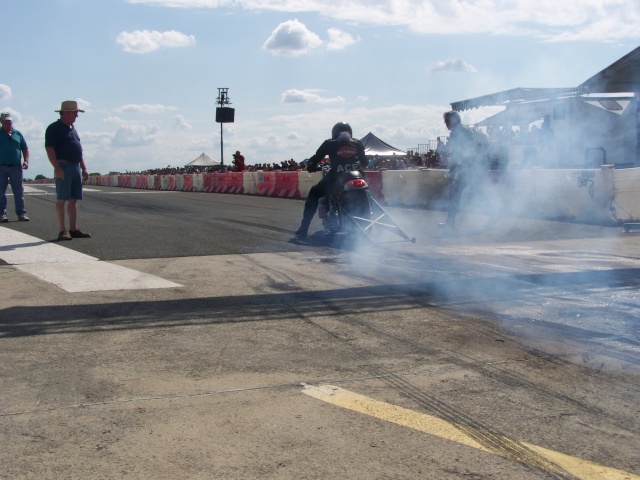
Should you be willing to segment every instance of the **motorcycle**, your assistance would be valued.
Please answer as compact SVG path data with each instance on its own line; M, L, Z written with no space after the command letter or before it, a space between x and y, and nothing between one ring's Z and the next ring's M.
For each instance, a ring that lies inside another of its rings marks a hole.
M328 194L321 198L318 205L318 215L326 232L332 234L343 233L348 235L362 233L370 240L374 241L378 231L382 229L392 232L406 240L415 243L415 238L410 238L389 216L379 203L372 197L368 182L361 172L355 170L342 172L328 188ZM321 168L324 179L329 175L330 169L329 163L322 163Z

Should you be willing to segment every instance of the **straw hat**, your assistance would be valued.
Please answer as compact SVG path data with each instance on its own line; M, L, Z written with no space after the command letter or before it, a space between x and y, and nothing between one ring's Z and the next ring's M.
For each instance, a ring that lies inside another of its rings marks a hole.
M84 113L85 111L78 108L78 104L77 101L63 101L61 105L61 106L60 110L56 110L56 112L63 112L67 111L74 112L82 112Z

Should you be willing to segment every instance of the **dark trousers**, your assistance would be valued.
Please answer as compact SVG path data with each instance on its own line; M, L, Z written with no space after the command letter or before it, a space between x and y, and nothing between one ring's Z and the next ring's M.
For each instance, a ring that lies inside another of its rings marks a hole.
M465 171L458 165L453 165L450 169L449 176L450 174L449 195L449 205L446 223L451 226L454 226L456 216L458 212L462 195L464 190L469 184L469 172Z
M327 178L324 178L310 189L307 200L306 200L301 224L301 228L307 230L315 214L320 199L327 194Z

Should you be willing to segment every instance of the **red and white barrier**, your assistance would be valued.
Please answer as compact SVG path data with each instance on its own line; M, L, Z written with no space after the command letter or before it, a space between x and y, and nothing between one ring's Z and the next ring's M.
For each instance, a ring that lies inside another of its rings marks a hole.
M243 172L228 172L227 187L225 193L240 194L244 193L243 178Z
M275 190L276 186L276 176L275 172L258 172L258 194L262 196L272 196Z
M215 184L215 178L214 173L204 173L203 176L203 191L210 193L214 192Z
M278 171L275 176L275 188L273 194L275 196L289 198L299 198L301 194L299 189L298 176L298 172L286 171Z
M214 188L213 193L225 193L227 189L228 183L228 173L214 173Z

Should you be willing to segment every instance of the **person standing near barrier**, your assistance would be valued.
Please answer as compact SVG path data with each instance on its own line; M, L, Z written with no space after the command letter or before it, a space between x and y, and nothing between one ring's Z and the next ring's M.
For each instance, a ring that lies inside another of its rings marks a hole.
M236 172L241 172L245 170L245 156L241 155L240 151L236 151L235 154L232 155L234 160L233 161L234 166L233 171Z
M337 175L346 171L361 170L367 163L364 146L360 140L352 138L352 128L348 123L338 122L332 129L332 138L324 141L317 151L309 160L307 164L307 170L311 172L315 171L317 164L328 155L331 168L329 175L324 178L310 189L308 197L305 203L302 222L295 234L299 239L305 239L308 234L308 229L318 206L319 199L327 194L329 187L333 185Z
M6 210L7 204L6 190L10 183L14 199L15 211L19 221L30 221L26 214L24 199L23 176L22 170L28 169L29 153L26 142L22 134L13 128L12 118L10 112L1 112L0 117L1 128L0 137L0 223L7 223L8 219Z
M462 125L460 117L458 113L454 111L449 111L443 115L445 124L451 133L447 145L447 152L449 156L449 204L447 217L445 222L438 225L449 230L455 230L455 222L459 207L463 191L476 179L475 171L477 167L475 164L475 158L476 148L474 135L472 131Z
M90 234L83 232L77 227L77 201L83 198L82 182L88 180L88 175L79 136L74 126L79 112L85 112L78 108L77 101L63 101L59 110L60 118L48 126L45 133L45 147L48 158L54 169L54 174L56 182L56 205L55 210L59 228L58 240L71 240L75 238L90 238ZM69 220L69 231L65 226L65 209Z

